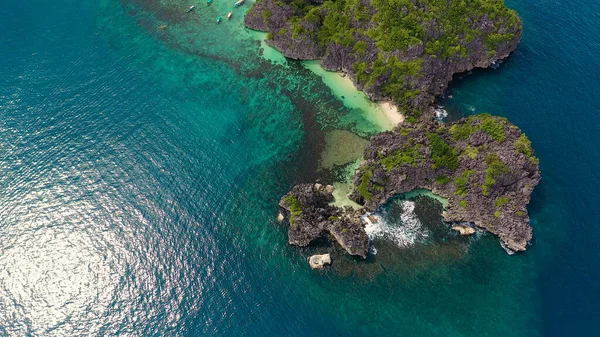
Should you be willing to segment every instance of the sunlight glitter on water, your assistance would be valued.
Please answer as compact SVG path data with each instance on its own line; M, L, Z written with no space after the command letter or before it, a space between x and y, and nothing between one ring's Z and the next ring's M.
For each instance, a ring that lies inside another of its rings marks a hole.
M6 310L12 311L11 315L3 315L15 323L27 324L29 329L36 331L74 331L83 319L100 318L110 305L115 288L125 270L124 262L115 255L123 253L123 242L110 231L98 231L94 223L85 218L84 214L94 213L94 206L84 201L62 204L56 195L49 195L45 190L44 195L30 196L25 199L38 199L36 204L21 203L11 211L19 215L18 226L10 226L2 236L11 240L10 246L3 249L4 254L0 258L0 263L4 266L0 271L0 283L7 291L2 293L1 303L17 302L18 306L5 306ZM16 325L8 324L1 324L8 327Z

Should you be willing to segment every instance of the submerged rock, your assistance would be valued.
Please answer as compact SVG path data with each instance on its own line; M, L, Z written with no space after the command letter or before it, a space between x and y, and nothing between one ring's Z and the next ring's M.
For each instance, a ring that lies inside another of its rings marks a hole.
M314 255L310 256L308 260L309 264L312 269L320 269L324 268L325 265L330 265L331 263L331 259L330 254L324 254L322 255Z

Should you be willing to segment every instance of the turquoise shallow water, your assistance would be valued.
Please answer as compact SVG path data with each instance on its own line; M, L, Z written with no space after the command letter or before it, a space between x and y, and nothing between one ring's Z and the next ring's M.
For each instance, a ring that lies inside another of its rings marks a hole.
M599 155L598 111L600 24L597 5L593 0L567 3L508 1L524 18L525 35L516 53L497 70L477 71L454 82L450 101L444 103L452 118L484 111L508 117L528 134L541 160L543 179L534 194L530 210L535 237L528 252L509 257L489 235L468 244L419 245L400 253L380 243L378 255L361 264L341 255L327 273L312 272L306 267L306 251L287 246L285 231L274 223L277 198L296 182L333 179L333 172L318 171L318 160L327 131L344 128L366 137L379 129L361 111L347 109L316 76L297 63L275 65L260 57L260 44L241 26L243 8L235 11L233 19L216 26L213 19L230 11L230 3L218 2L189 16L182 13L189 4L176 1L127 0L30 2L7 1L0 13L0 265L0 336L393 336L537 336L594 335L600 298L597 193ZM419 215L434 222L436 217L425 211Z

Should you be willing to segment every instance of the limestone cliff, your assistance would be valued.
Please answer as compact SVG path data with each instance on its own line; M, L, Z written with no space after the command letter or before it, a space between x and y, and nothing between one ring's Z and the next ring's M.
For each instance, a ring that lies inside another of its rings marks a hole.
M349 254L365 258L368 253L369 241L358 214L329 205L329 202L333 201L332 188L324 187L319 184L301 184L296 186L282 198L279 204L289 224L288 235L290 244L301 246L306 246L316 239L328 235L342 246Z
M487 67L495 61L505 58L518 46L522 33L522 22L516 13L504 6L503 0L436 1L432 0L339 0L333 1L311 0L259 0L247 14L244 22L247 27L268 32L267 43L278 49L287 57L295 59L321 59L324 69L347 72L358 87L374 100L392 99L408 116L409 120L417 120L447 87L454 74L470 70L476 67Z
M476 115L445 126L435 123L403 126L400 130L381 133L373 137L365 153L366 161L357 172L354 179L356 188L351 197L368 209L375 209L394 194L407 192L417 188L426 188L448 199L449 203L443 215L446 221L468 221L498 236L509 249L522 252L533 235L526 207L530 200L530 194L541 179L538 161L526 136L516 127L503 118L486 115Z

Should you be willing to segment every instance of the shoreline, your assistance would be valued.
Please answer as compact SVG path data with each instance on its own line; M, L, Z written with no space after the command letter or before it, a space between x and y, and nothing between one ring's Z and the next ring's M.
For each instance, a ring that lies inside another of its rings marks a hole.
M323 82L331 89L333 94L348 108L353 109L359 109L363 111L366 118L381 128L381 131L391 130L404 121L404 116L399 112L398 108L389 101L371 101L363 91L358 89L353 82L345 73L328 71L323 68L318 60L302 61L302 65L306 68L322 78Z
M260 42L260 56L275 65L280 65L288 68L287 60L283 54L275 48L267 44L266 41L267 33L259 31L247 29L251 38L252 39Z
M337 72L325 70L320 64L320 60L304 60L299 62L301 62L302 66L320 77L326 86L330 88L332 92L347 108L362 110L366 118L381 129L379 131L387 131L393 129L405 120L405 116L399 111L398 107L388 100L382 101L372 101L363 91L358 89L350 78L343 72ZM265 40L267 33L252 30L250 34L252 38L260 42L261 56L273 64L288 67L287 60L283 54L275 48L267 44Z

